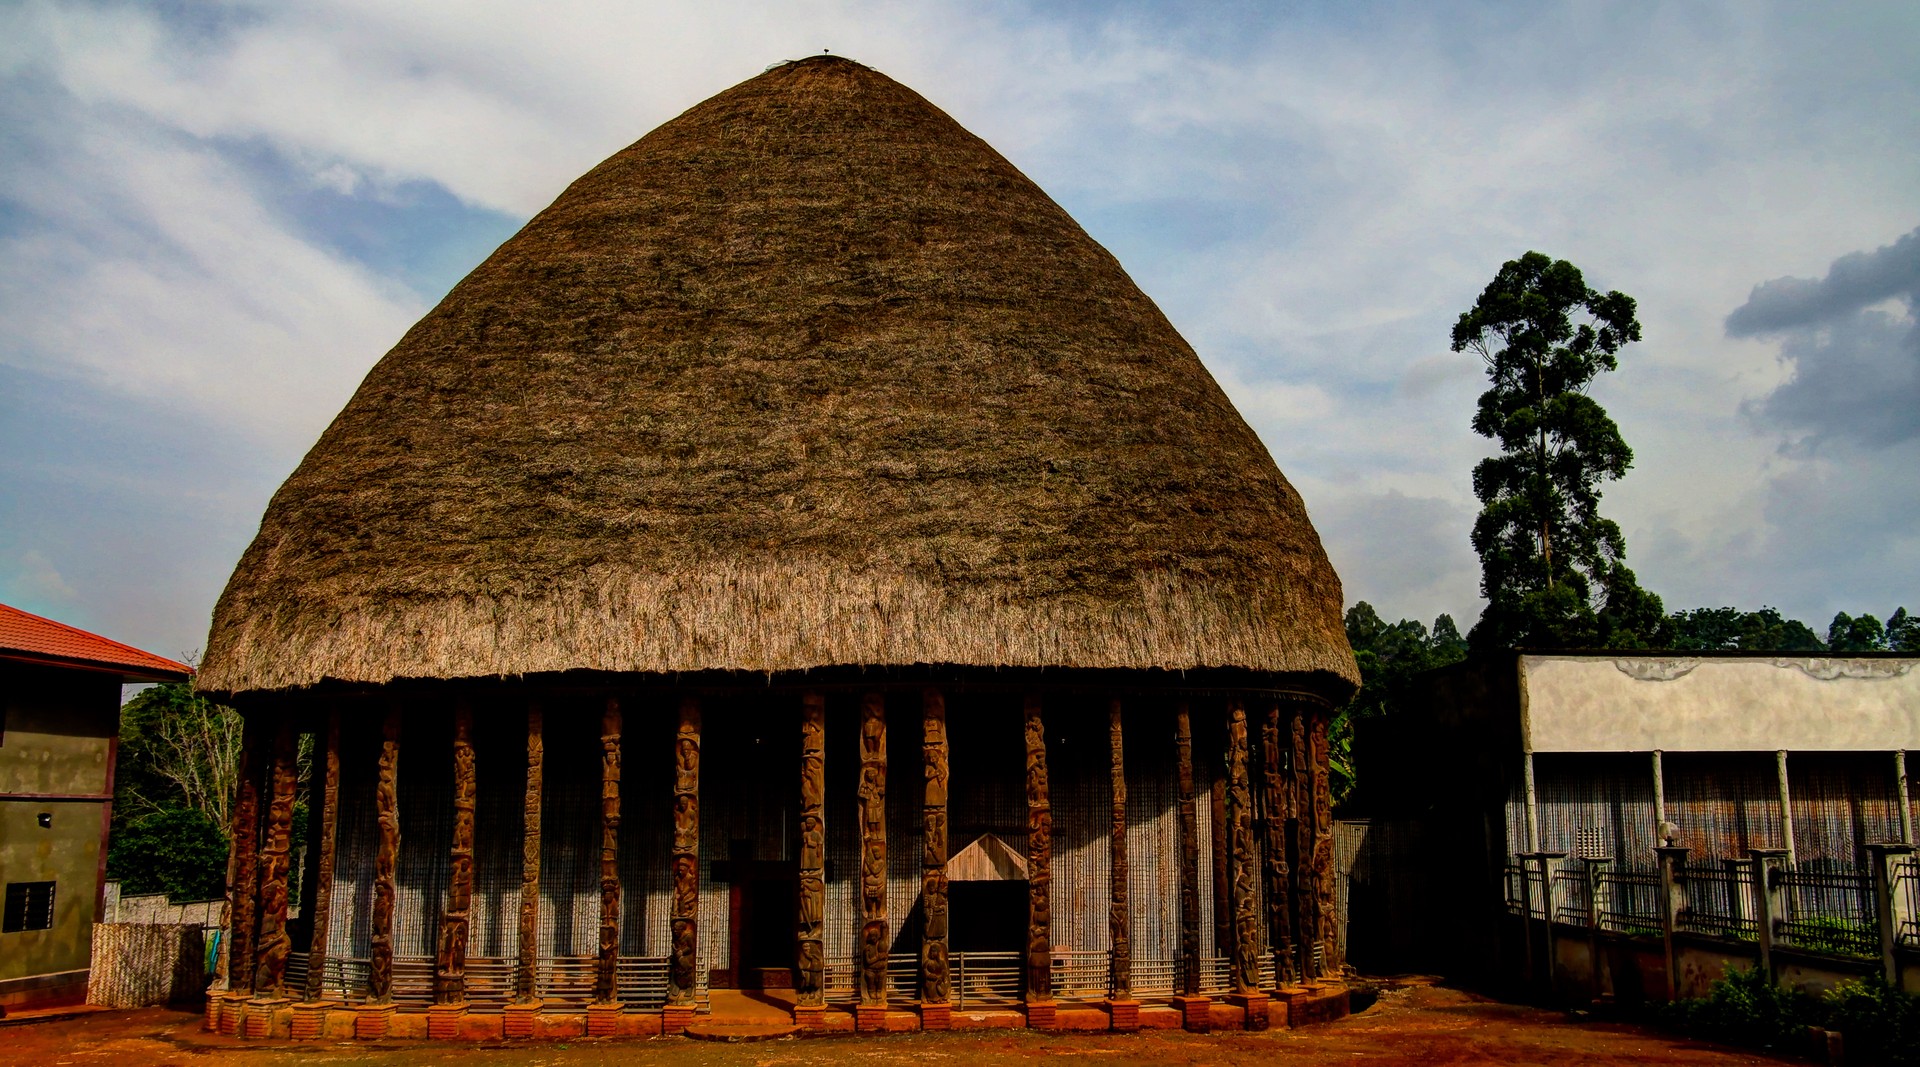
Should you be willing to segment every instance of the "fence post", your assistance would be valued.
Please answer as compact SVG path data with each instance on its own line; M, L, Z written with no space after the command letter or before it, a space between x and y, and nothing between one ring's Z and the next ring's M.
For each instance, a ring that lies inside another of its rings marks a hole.
M1765 971L1770 984L1777 982L1777 970L1774 963L1774 948L1780 924L1786 920L1787 910L1784 882L1786 850L1775 848L1755 848L1749 850L1754 864L1756 919L1761 968Z
M1558 940L1555 929L1555 918L1559 901L1555 886L1559 873L1564 869L1567 852L1540 852L1538 855L1542 874L1543 918L1545 935L1547 984L1550 994L1557 996L1559 992L1557 960L1557 946Z
M1601 895L1603 885L1602 874L1608 859L1586 858L1583 863L1587 904L1586 917L1591 975L1591 999L1598 1001L1604 994L1608 985L1603 979L1603 964L1600 946L1601 918L1605 910Z
M1876 920L1879 936L1879 947L1886 983L1896 989L1900 988L1899 962L1897 952L1899 933L1904 920L1912 918L1904 914L1907 902L1894 894L1895 865L1903 863L1914 851L1913 845L1890 843L1870 843L1865 846L1870 856Z
M1532 852L1518 854L1519 865L1520 913L1522 929L1523 953L1523 981L1530 992L1535 982L1535 961L1533 923L1531 876L1530 872Z
M1661 918L1665 955L1668 1001L1677 1001L1680 997L1679 951L1676 938L1682 913L1687 908L1684 866L1689 849L1685 846L1662 845L1655 849L1658 855L1661 885Z

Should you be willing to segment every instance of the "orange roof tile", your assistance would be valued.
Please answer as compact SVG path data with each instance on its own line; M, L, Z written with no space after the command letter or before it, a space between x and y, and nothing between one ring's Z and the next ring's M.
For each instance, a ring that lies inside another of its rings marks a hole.
M182 680L194 673L190 666L0 603L0 659L29 660L117 671L131 680Z

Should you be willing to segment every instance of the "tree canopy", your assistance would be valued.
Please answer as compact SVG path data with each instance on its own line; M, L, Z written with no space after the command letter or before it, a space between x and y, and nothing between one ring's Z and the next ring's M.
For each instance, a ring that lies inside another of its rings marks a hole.
M1484 507L1472 531L1488 606L1470 636L1475 647L1639 647L1659 627L1663 611L1658 597L1642 589L1625 562L1625 543L1619 527L1599 514L1600 484L1624 476L1634 458L1612 418L1585 392L1599 372L1617 369L1619 350L1642 336L1633 299L1618 291L1596 292L1572 263L1532 252L1506 263L1452 330L1452 350L1477 352L1485 362L1491 385L1480 397L1472 428L1500 445L1500 454L1481 461L1473 472L1474 491Z

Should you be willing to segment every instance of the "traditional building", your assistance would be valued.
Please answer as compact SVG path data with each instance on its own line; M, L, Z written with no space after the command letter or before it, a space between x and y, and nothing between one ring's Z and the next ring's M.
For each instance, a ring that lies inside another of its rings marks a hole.
M593 169L468 276L386 356L275 497L216 610L201 682L245 714L247 767L238 810L230 991L209 1009L216 1026L270 1033L282 1017L302 1036L329 1026L326 1002L353 1003L361 1034L414 1033L397 1008L423 1007L430 1034L674 1032L723 988L788 988L797 1023L828 1026L844 1001L860 1026L945 1026L954 1008L1001 1003L1048 1027L1060 1002L1111 1004L1112 1026L1136 1026L1138 1000L1175 998L1204 1026L1211 996L1230 993L1257 1026L1269 991L1332 969L1326 726L1358 680L1340 622L1341 590L1299 497L1188 346L1109 254L1009 162L912 91L860 64L826 55L781 65L695 107ZM287 922L296 737L317 738L310 922Z
M101 919L123 684L185 680L193 673L188 666L6 605L0 605L0 884L4 884L4 904L0 911L0 1010L80 1003L87 997L92 925Z

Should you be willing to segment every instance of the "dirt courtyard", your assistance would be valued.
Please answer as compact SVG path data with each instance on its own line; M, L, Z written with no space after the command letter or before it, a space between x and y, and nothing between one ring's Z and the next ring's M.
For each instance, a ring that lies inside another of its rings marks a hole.
M1783 1062L1753 1053L1690 1041L1633 1025L1570 1020L1562 1013L1510 1005L1444 987L1415 986L1383 993L1372 1008L1338 1023L1296 1031L1191 1035L1173 1031L1144 1031L1137 1034L1039 1034L1027 1031L969 1031L877 1037L826 1037L728 1045L673 1038L624 1042L576 1041L564 1044L313 1044L266 1046L240 1043L202 1033L199 1016L159 1009L99 1013L72 1019L0 1028L0 1062L38 1067L163 1067L271 1065L306 1067L340 1064L449 1064L536 1067L604 1064L780 1066L836 1061L843 1067L925 1064L971 1067L979 1063L1072 1057L1097 1065L1258 1063L1287 1065L1446 1064L1514 1064L1598 1067L1609 1064L1680 1064L1721 1065Z

